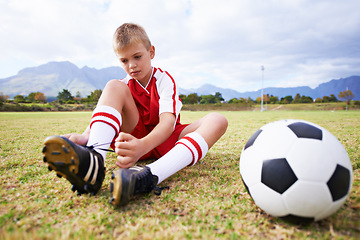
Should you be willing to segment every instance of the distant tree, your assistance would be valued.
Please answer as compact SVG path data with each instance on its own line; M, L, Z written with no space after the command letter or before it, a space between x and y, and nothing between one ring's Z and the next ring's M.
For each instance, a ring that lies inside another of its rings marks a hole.
M216 103L217 101L216 97L213 95L201 95L200 98L201 96L200 104L209 104Z
M240 100L236 98L233 98L229 100L228 103L231 104L241 103L241 101Z
M294 98L293 103L299 103L301 98L301 96L298 92Z
M185 104L185 103L187 96L184 94L180 94L179 96L183 104Z
M199 97L196 93L192 93L188 95L187 98L189 104L195 104L199 103Z
M341 99L346 102L346 110L348 110L348 105L349 105L351 101L355 96L352 92L351 90L346 90L344 91L339 93L338 96Z
M329 101L332 102L338 102L338 100L334 94L330 94Z
M330 96L323 96L322 101L322 102L326 103L331 102L337 102L338 100L335 96L334 94L330 94Z
M102 93L102 90L100 89L96 89L98 90L93 90L95 91L91 92L90 96L90 100L93 102L98 102L99 99Z
M81 94L80 91L77 91L75 97L77 98L81 98Z
M246 99L242 97L240 97L239 100L241 103L247 103L251 101L250 97Z
M319 97L315 99L315 103L322 103L323 101L323 99Z
M269 95L267 94L266 96L264 93L263 98L263 103L268 103L270 99ZM256 102L259 103L261 103L261 96L260 96L256 98Z
M279 100L280 99L276 96L271 95L269 99L269 102L273 104L277 103Z
M215 95L215 97L218 103L219 102L224 101L224 98L223 98L221 93L220 92L216 92Z
M312 98L309 96L304 96L304 95L300 97L299 103L313 103L314 102Z
M8 95L4 95L3 92L0 92L0 102L4 102L10 97Z
M289 96L285 96L284 98L281 98L281 103L286 104L292 103L293 101L293 97L291 95L287 95Z
M195 104L199 103L199 97L196 93L192 93L188 95L187 96L183 94L179 95L179 97L180 97L183 104Z
M330 97L328 96L323 96L322 101L323 103L327 103L330 102Z
M67 89L63 89L63 91L58 93L58 96L57 97L60 102L66 102L70 100L73 100L74 97L71 94Z
M46 102L46 98L44 94L45 93L37 92L34 97L35 101L37 102L41 102L45 103Z
M14 101L17 103L25 103L26 101L25 97L22 95L17 95L14 97Z
M35 102L35 98L36 92L31 92L26 98L27 101L34 103Z

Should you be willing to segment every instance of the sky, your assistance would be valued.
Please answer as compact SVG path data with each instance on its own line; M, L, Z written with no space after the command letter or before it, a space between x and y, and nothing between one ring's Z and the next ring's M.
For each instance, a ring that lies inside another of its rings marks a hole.
M179 87L187 89L199 87L206 83L243 92L257 90L263 87L285 87L308 86L315 88L320 84L332 80L360 74L360 0L174 0L140 0L134 1L110 0L0 0L0 79L16 75L19 70L28 67L34 67L52 61L69 61L81 68L85 66L98 69L119 65L112 48L112 36L117 27L126 22L138 23L145 28L156 50L156 56L151 65L167 70L175 79Z

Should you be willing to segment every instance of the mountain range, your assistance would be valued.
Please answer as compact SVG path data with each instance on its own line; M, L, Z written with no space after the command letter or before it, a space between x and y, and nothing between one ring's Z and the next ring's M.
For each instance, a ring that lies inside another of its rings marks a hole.
M19 94L26 96L32 92L41 92L50 97L56 97L63 89L67 89L75 96L79 91L81 96L85 97L93 91L97 89L103 89L107 82L112 79L122 79L127 75L121 67L111 67L100 69L91 68L87 67L79 68L73 63L67 61L65 62L50 62L36 67L26 68L19 71L17 75L6 78L0 79L0 92L11 97ZM288 88L264 88L264 94L274 95L280 98L290 95L294 97L298 93L302 95L309 96L314 99L318 97L329 96L333 94L337 97L338 93L349 88L355 96L354 100L360 100L360 76L353 76L334 80L324 83L313 89L307 86L294 87ZM225 100L229 100L233 98L250 98L255 99L261 95L261 90L244 92L239 92L235 90L226 88L222 88L209 84L205 84L199 88L193 89L185 89L179 88L179 93L187 95L191 93L197 93L199 96L213 94L220 92Z
M67 61L65 62L50 62L36 67L26 68L19 71L17 75L2 79L0 79L0 91L11 97L19 94L25 96L32 92L41 92L48 96L56 97L63 89L68 89L74 96L78 92L80 92L82 97L85 97L93 91L97 89L103 89L108 81L115 78L121 79L125 77L126 75L125 71L119 67L111 67L100 69L90 68L86 66L80 69L73 63Z

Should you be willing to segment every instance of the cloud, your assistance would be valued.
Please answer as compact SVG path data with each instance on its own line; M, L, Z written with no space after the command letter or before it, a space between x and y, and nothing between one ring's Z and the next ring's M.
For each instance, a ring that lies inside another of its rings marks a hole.
M119 25L125 22L137 22L146 29L156 49L156 55L153 64L169 71L177 80L182 88L198 87L203 84L208 83L241 91L254 90L261 88L261 65L265 66L265 86L295 86L304 85L314 87L329 80L359 74L360 38L360 16L358 12L360 1L322 0L317 1L305 0L230 0L226 1L204 0L181 0L177 1L157 0L152 1L140 0L135 2L119 0L33 0L0 0L0 21L4 24L0 25L2 53L0 57L0 78L5 77L21 69L51 61L68 60L78 65L100 68L118 64L111 46L112 34Z

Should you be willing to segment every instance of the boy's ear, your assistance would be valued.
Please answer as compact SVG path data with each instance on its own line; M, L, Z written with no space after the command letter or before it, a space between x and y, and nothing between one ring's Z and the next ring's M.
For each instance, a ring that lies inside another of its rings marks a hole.
M152 60L155 56L155 48L153 45L151 46L149 52L150 50L150 56Z

